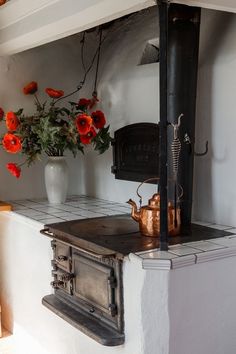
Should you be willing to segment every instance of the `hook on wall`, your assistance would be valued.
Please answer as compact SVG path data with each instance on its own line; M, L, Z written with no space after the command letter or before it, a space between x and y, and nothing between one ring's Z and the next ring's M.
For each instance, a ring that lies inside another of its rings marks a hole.
M197 152L194 152L194 155L200 157L205 156L208 152L208 141L206 141L205 146L205 151L201 153Z
M188 134L186 133L185 132L184 138L184 142L187 146L188 145L189 150L189 154L193 153L192 152L192 143L190 138ZM205 151L203 152L195 152L194 150L194 155L198 157L201 157L207 155L208 151L208 141L206 141L205 146Z

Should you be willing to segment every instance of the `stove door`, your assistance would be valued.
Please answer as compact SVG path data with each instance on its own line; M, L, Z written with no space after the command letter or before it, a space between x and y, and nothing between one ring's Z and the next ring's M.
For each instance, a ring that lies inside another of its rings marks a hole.
M98 309L112 317L116 316L117 311L115 301L115 291L116 283L114 273L114 269L108 265L99 262L82 255L74 250L72 257L72 271L74 275L73 284L73 294L76 298L89 305L91 314Z

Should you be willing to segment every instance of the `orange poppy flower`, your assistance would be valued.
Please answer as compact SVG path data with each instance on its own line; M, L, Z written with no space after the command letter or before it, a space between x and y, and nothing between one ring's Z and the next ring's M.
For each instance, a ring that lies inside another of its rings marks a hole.
M38 82L32 81L23 88L23 91L25 95L31 94L35 94L33 93L37 92L38 88L37 83Z
M13 131L15 131L19 125L20 123L18 118L14 112L11 111L6 114L6 125L8 129L8 130Z
M83 135L87 134L90 130L92 123L92 119L89 115L85 114L81 114L76 117L76 121L75 121L77 129L79 134Z
M63 96L64 96L64 91L60 90L56 90L52 88L46 88L45 91L51 98L59 98Z
M91 114L91 116L93 120L93 124L97 129L101 129L105 126L106 122L105 116L103 112L99 110L96 111Z
M81 135L80 138L81 143L86 144L90 144L92 140L97 134L94 128L92 127L91 127L88 133L84 135Z
M21 143L20 138L15 135L10 133L6 133L3 138L2 140L2 144L5 150L10 153L16 153L20 151L22 147Z
M14 163L8 163L6 166L10 173L17 178L19 178L21 173L21 168Z

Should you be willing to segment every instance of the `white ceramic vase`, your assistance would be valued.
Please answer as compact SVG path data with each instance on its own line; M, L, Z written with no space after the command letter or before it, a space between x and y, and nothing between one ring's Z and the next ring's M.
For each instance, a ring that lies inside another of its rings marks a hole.
M45 182L48 200L52 204L60 204L65 202L67 194L68 186L68 167L64 156L53 156L53 157L49 157L47 162L45 166Z

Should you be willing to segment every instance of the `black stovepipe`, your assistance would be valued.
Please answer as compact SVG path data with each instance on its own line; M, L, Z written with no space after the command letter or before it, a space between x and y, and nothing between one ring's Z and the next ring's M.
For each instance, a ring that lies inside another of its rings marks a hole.
M160 97L160 112L159 135L160 148L159 155L159 171L160 179L159 183L160 201L160 251L168 250L168 206L167 185L168 181L167 174L167 68L168 40L168 3L165 1L160 1L158 6L159 10L159 17L160 39L160 73L159 77Z
M171 142L173 142L173 130L172 125L176 124L179 116L183 115L180 128L180 140L182 145L179 162L180 163L176 184L180 185L183 191L183 196L180 203L181 215L181 223L184 230L190 232L191 220L193 177L194 150L195 130L195 118L198 60L200 19L200 8L176 4L169 4L167 0L161 0L158 2L159 14L160 38L160 71L159 78L160 98L159 149L159 170L160 180L159 184L160 198L160 250L168 250L168 199L174 201L176 197L171 183L168 184L168 175L170 180L173 179L173 163L171 155ZM183 143L186 133L192 143L191 149Z

